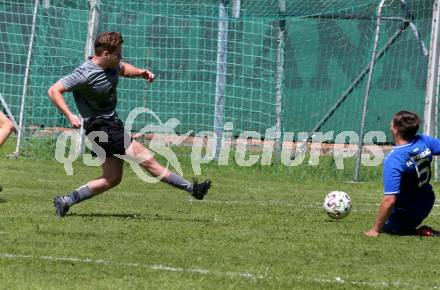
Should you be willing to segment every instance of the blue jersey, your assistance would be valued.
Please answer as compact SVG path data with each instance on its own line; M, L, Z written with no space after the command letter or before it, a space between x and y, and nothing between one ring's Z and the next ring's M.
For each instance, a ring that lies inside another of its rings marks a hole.
M417 135L410 143L393 147L392 151L386 156L383 166L384 190L384 195L396 195L396 203L397 207L404 207L412 203L416 200L423 197L424 195L432 193L432 188L430 184L431 172L431 162L434 155L440 155L440 140L424 135Z

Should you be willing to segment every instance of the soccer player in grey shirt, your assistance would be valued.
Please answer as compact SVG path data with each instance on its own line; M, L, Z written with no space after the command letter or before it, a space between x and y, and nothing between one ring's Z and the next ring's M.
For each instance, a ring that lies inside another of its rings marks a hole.
M207 180L201 183L190 183L160 164L153 158L153 154L141 143L126 136L131 132L125 132L123 124L116 113L117 95L116 89L119 76L128 77L140 77L150 82L154 81L155 75L148 70L138 68L130 64L121 62L121 52L123 40L122 36L116 32L105 32L97 36L94 44L95 54L78 67L69 75L61 79L51 86L48 91L49 97L53 103L65 116L73 128L80 128L81 122L79 118L71 112L64 99L63 93L69 91L73 92L75 103L81 115L84 119L84 127L87 135L92 132L104 131L108 137L108 141L93 140L106 151L106 159L102 166L102 176L90 181L72 192L64 196L57 195L54 200L55 211L57 216L61 217L65 216L71 206L105 191L119 184L123 173L123 160L113 155L118 154L142 158L140 165L154 177L162 177L161 181L188 192L196 199L203 199L210 187L211 181ZM128 144L124 144L124 140L129 140Z

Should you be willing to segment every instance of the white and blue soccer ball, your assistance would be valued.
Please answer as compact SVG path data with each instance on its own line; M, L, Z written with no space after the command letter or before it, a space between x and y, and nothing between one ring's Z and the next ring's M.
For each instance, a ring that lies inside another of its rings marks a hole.
M326 195L324 200L323 207L329 217L335 219L341 219L347 216L351 212L352 208L352 201L350 197L347 193L340 191L332 191Z

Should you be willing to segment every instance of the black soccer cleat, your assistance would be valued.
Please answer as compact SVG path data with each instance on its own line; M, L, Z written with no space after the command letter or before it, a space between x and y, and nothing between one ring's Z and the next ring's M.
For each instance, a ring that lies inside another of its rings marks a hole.
M55 210L55 214L60 218L65 216L69 210L69 207L62 196L59 195L55 197L53 202L54 204Z
M199 184L195 178L194 180L193 187L193 191L191 194L195 199L202 200L207 193L211 185L211 181L209 180L205 180L204 182L200 183Z
M418 236L435 237L440 237L440 231L435 230L430 227L426 226L422 226L417 229L415 235Z

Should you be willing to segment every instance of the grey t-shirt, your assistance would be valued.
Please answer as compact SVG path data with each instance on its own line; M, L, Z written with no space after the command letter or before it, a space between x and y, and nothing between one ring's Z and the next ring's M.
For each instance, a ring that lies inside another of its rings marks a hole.
M121 63L116 69L107 69L105 70L94 63L93 63L90 58L78 67L69 75L62 78L61 81L66 90L73 92L75 102L82 117L87 120L92 117L108 116L115 115L115 110L117 103L117 93L116 88L118 83L119 73L121 69Z

